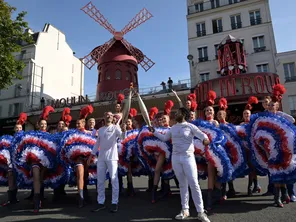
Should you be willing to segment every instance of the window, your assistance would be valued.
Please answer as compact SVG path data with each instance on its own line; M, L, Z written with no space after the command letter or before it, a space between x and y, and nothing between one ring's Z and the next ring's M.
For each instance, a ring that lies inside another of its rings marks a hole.
M196 24L197 30L197 37L205 36L206 34L206 29L204 21L203 23L198 23Z
M255 25L261 24L262 18L261 20L260 10L255 10L257 11L253 11L249 13L250 17L250 23L252 26Z
M199 62L203 62L208 61L208 56L207 47L200 47L202 48L198 48L198 50Z
M132 79L132 75L130 71L127 71L126 76L126 80L128 81Z
M108 70L106 70L105 75L105 80L110 80L111 78L110 74Z
M234 16L230 16L232 30L242 28L241 16L239 15L232 15Z
M222 19L215 19L217 20L212 20L213 32L214 33L216 33L223 32Z
M283 64L284 72L285 76L285 80L288 81L296 81L295 68L295 63L293 62L294 63L289 63Z
M238 3L240 1L238 0L229 0L229 4Z
M23 110L23 104L21 103L13 103L15 104L10 104L9 106L9 110L8 114L9 112L9 117L14 116L18 116Z
M216 8L220 6L220 0L210 0L211 2L211 7L212 9Z
M264 36L260 36L256 37L253 37L253 41L254 51L257 52L265 51L265 49Z
M17 97L21 96L22 85L20 84L16 84L15 87L15 97Z
M195 11L198 12L202 12L204 10L203 5L203 3L199 3L195 4Z
M288 96L289 105L290 107L290 111L292 116L296 116L296 95L290 95L292 96Z
M201 82L208 81L209 79L209 77L210 73L202 73L201 72L200 77Z
M269 71L268 64L259 64L261 65L256 65L257 69L257 72L268 72Z
M75 85L74 84L74 77L72 75L71 80L71 86Z
M215 44L214 46L215 50L215 56L217 60L218 58L218 50L219 44Z
M115 78L116 80L120 80L121 78L121 71L120 70L116 70L115 73Z

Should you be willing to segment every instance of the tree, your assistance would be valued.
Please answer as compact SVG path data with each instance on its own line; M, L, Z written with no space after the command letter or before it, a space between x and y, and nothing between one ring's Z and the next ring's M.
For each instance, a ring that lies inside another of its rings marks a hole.
M0 89L8 88L9 86L13 84L12 82L15 78L19 79L23 78L18 74L24 69L25 65L22 61L16 60L14 54L22 50L21 43L25 42L29 44L33 42L32 37L29 33L25 32L26 29L28 29L28 23L23 20L27 12L21 12L17 15L15 19L12 19L12 15L16 8L11 6L3 0L0 0Z

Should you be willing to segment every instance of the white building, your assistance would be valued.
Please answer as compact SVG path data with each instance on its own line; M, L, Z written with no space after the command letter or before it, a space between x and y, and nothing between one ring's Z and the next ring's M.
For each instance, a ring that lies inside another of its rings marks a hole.
M30 30L28 30L32 35L34 42L33 44L23 44L21 53L17 54L15 58L22 60L27 65L21 74L23 79L19 80L15 80L13 85L6 90L1 90L0 95L0 118L4 118L18 116L21 111L26 112L40 107L40 101L43 96L45 100L50 99L57 99L63 97L76 97L84 94L84 64L77 58L73 55L75 54L66 41L65 34L50 24L46 24L41 32L34 33Z
M279 53L278 60L274 34L269 4L269 0L187 0L188 12L187 18L188 28L188 43L190 59L190 74L192 87L201 82L220 77L218 72L217 53L217 45L229 34L238 39L243 40L247 58L248 73L261 72L268 72L277 73L280 77L281 83L285 83L287 89L287 93L284 98L283 103L283 110L289 114L291 109L287 100L296 102L296 88L293 82L295 80L286 81L283 64L288 63L295 62L295 52ZM295 100L292 99L291 95L295 95ZM295 70L291 73L295 76Z
M296 72L295 68L296 58L296 49L295 51L291 51L279 53L277 55L277 70L280 75L280 82L285 83L285 87L287 91L285 95L284 96L282 104L283 106L283 110L285 110L285 112L289 113L295 117L296 117Z

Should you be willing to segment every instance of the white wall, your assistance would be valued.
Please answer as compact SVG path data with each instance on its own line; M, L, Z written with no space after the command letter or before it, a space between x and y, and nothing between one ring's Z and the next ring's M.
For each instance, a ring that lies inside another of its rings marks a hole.
M36 54L36 58L35 62L43 67L43 79L44 87L43 92L45 95L49 95L53 98L56 98L75 96L85 93L80 88L81 78L84 79L84 73L81 74L81 64L80 60L73 56L73 51L69 46L66 41L65 35L61 31L50 25L44 29L48 32L41 32L37 43ZM73 84L71 83L73 78Z

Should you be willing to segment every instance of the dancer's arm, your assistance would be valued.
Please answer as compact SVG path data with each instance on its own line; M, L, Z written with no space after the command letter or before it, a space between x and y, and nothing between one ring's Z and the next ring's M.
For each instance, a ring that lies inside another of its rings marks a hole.
M92 155L96 155L97 152L100 144L100 138L98 134L97 140L92 150L92 154L91 152Z
M192 124L190 124L192 132L193 135L202 141L203 141L204 145L208 145L209 144L209 140L208 136L204 133L196 126Z
M172 90L172 91L176 98L179 104L180 109L181 108L184 107L184 106L181 100L177 94L176 91Z
M171 138L171 129L165 134L164 135L158 132L153 129L155 131L152 131L154 135L155 136L159 139L163 141L169 141Z

